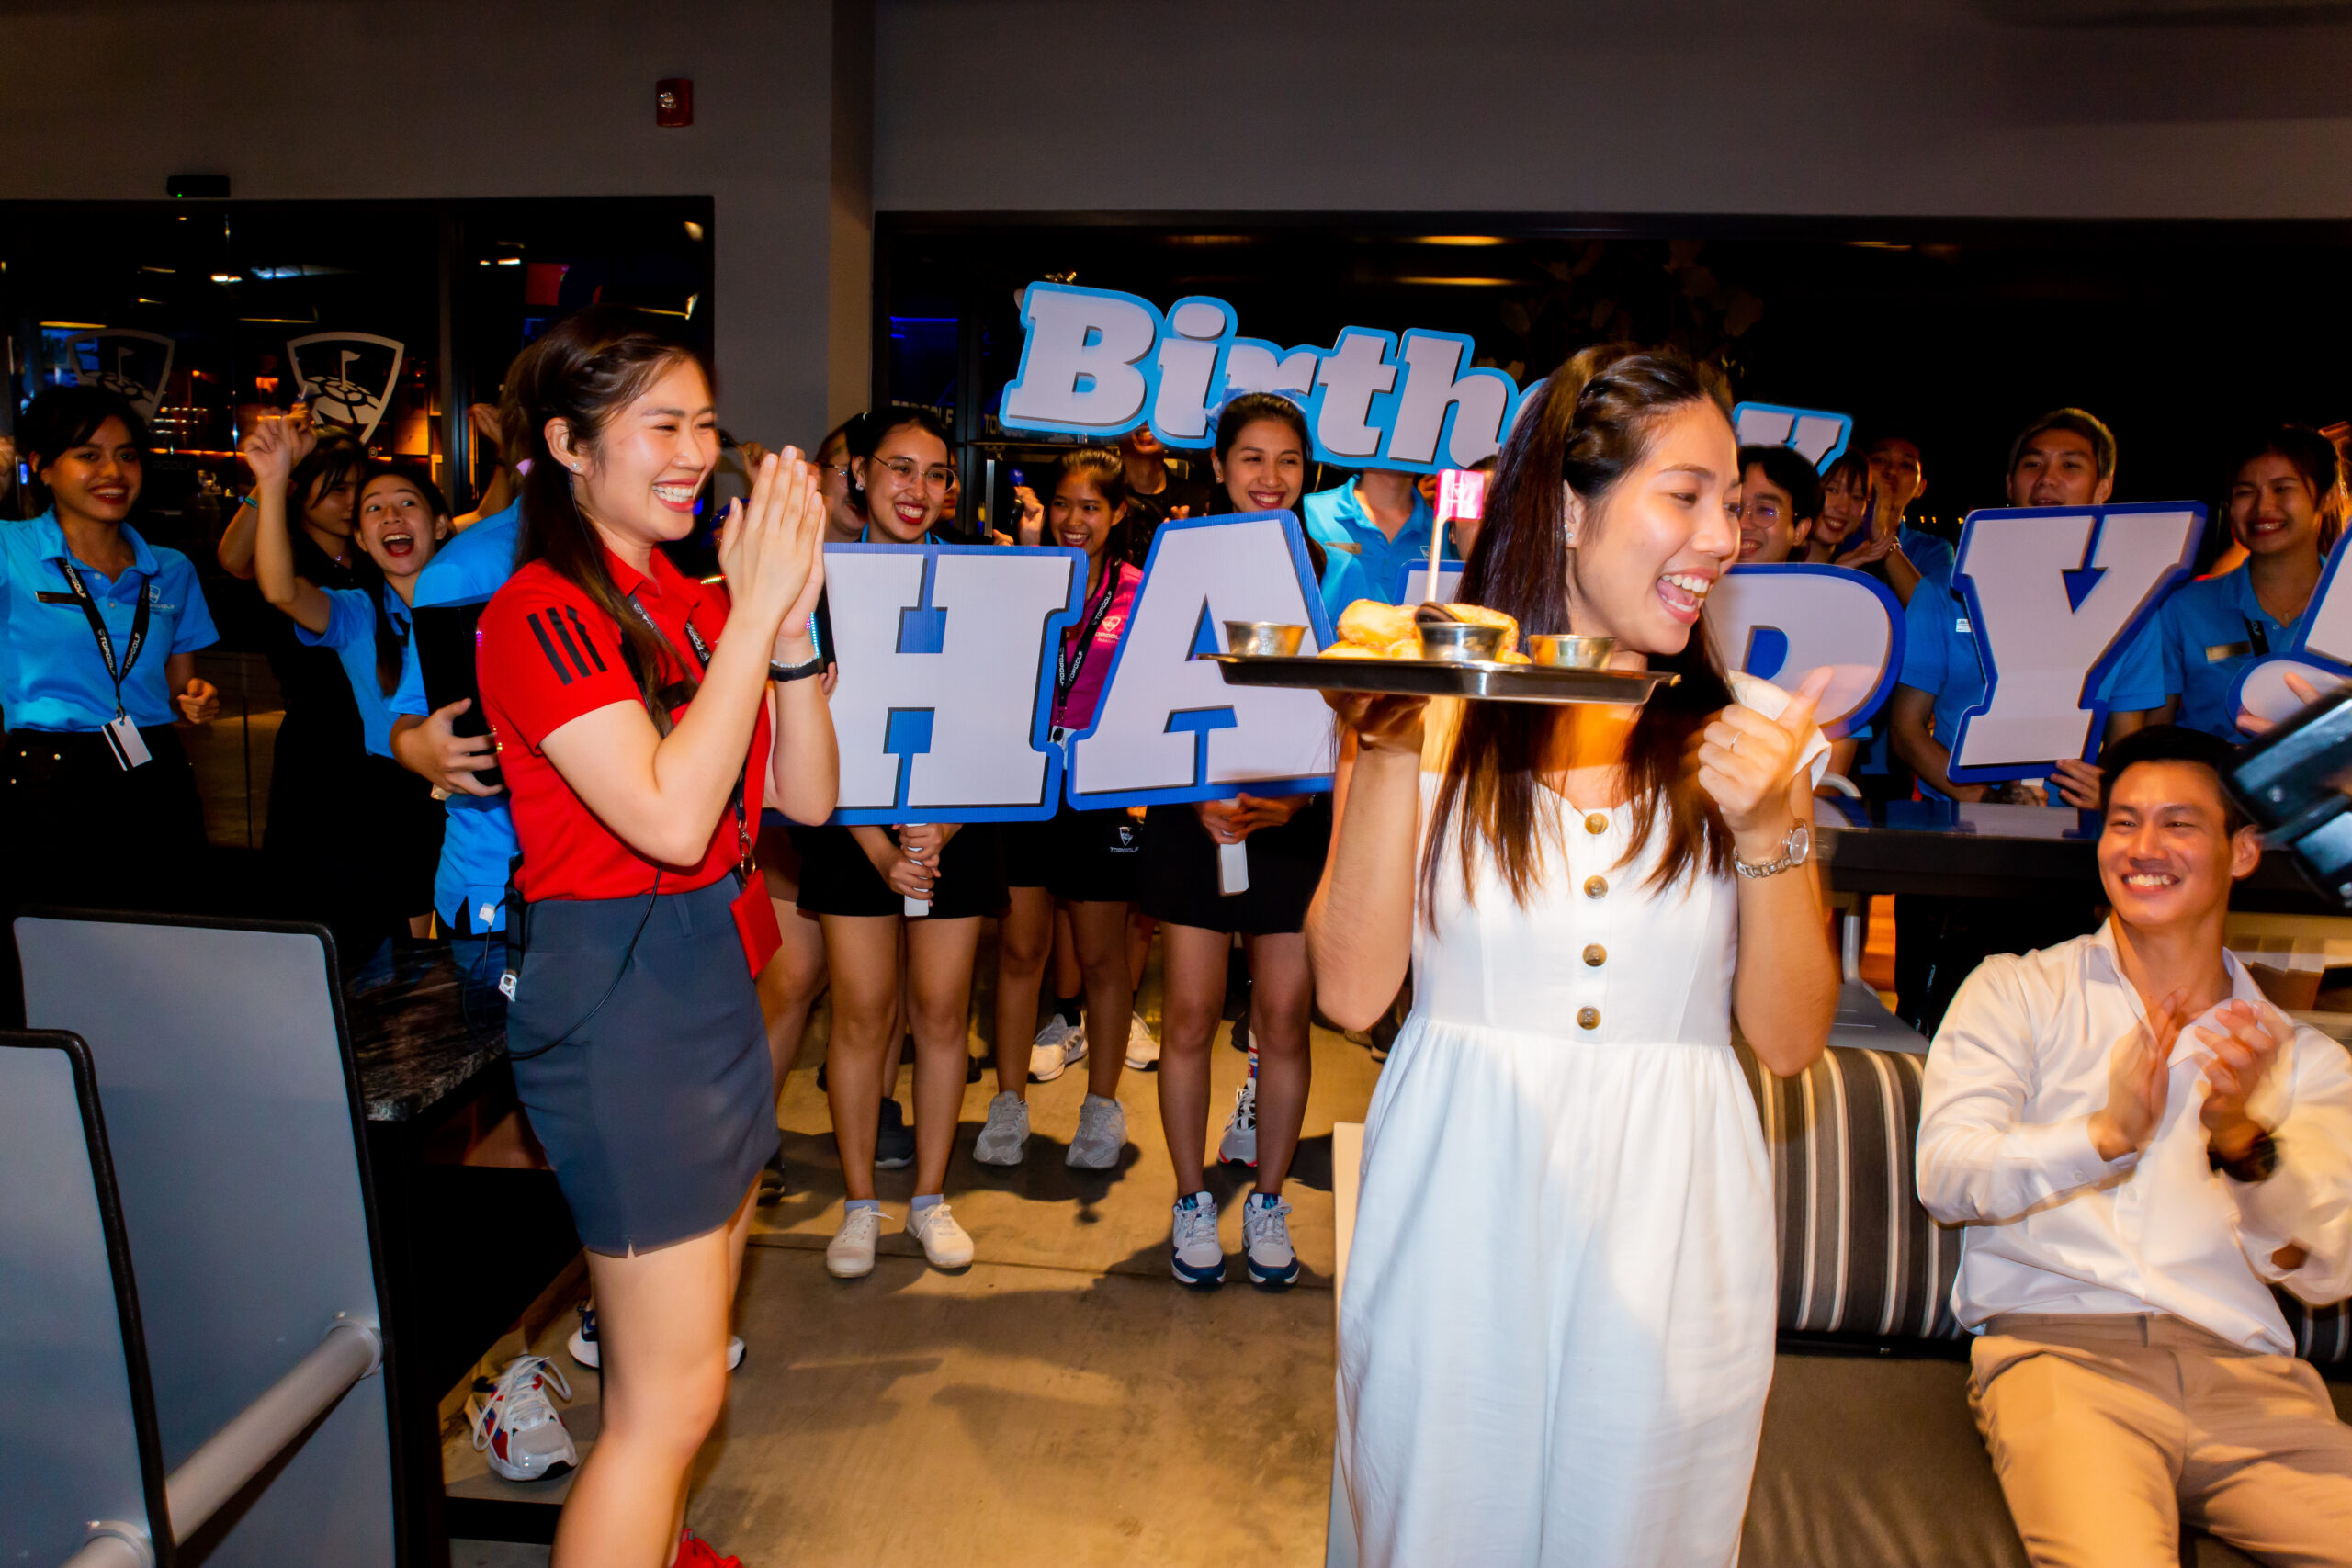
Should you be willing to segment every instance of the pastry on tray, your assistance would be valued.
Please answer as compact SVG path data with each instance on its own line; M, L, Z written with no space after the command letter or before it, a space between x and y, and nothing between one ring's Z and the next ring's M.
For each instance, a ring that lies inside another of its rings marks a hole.
M1519 649L1519 627L1514 618L1498 610L1475 604L1429 603L1411 609L1365 598L1350 604L1336 623L1340 640L1322 651L1322 657L1412 659L1423 658L1419 626L1425 621L1455 622L1500 627L1502 634L1498 662L1519 664L1532 662Z

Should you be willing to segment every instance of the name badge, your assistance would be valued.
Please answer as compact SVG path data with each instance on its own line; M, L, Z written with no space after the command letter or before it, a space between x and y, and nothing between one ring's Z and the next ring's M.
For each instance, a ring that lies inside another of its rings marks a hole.
M127 772L151 761L152 756L134 721L125 715L106 723L104 732L119 765Z
M1328 541L1322 541L1325 550L1358 556L1362 555L1362 547L1352 543L1343 543Z
M2242 641L2234 643L2211 645L2203 649L2205 660L2210 663L2217 663L2251 655L2254 650L2251 641Z
M1954 629L1956 634L1964 637L1973 636L1973 630L1970 621L1964 617L1955 619Z

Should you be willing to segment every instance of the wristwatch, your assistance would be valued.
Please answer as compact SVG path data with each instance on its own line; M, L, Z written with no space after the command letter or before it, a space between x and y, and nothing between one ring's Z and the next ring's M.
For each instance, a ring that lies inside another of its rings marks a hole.
M2209 1145L2209 1168L2223 1173L2240 1183L2250 1185L2267 1180L2278 1168L2278 1158L2276 1140L2267 1131L2258 1133L2245 1152L2233 1160L2224 1158L2218 1149Z
M820 674L826 663L823 655L820 654L798 665L786 666L771 660L769 671L769 680L777 682L788 682Z
M1781 854L1772 861L1760 864L1751 864L1740 860L1735 852L1734 860L1735 869L1742 877L1752 878L1769 877L1803 864L1809 859L1812 839L1808 825L1800 821L1792 825L1783 842Z

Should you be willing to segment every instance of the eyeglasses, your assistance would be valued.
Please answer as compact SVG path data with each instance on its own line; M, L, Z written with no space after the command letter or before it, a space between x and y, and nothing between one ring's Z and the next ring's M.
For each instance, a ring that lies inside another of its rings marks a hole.
M1762 527L1770 527L1777 524L1782 516L1781 509L1777 502L1762 500L1744 503L1733 509L1735 517L1744 523L1752 523Z
M935 466L920 469L911 458L895 457L883 460L886 466L903 485L916 480L919 470L925 489L944 493L955 485L957 477L953 469L944 466Z

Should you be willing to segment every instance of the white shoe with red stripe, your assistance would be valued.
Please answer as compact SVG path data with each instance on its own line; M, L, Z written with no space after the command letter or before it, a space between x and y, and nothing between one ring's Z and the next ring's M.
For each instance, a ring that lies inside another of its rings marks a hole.
M511 1481L541 1481L571 1472L578 1462L577 1450L560 1416L546 1395L549 1382L568 1400L571 1393L561 1373L545 1357L526 1356L511 1360L496 1380L477 1379L469 1407L475 1450L484 1452L492 1471Z

